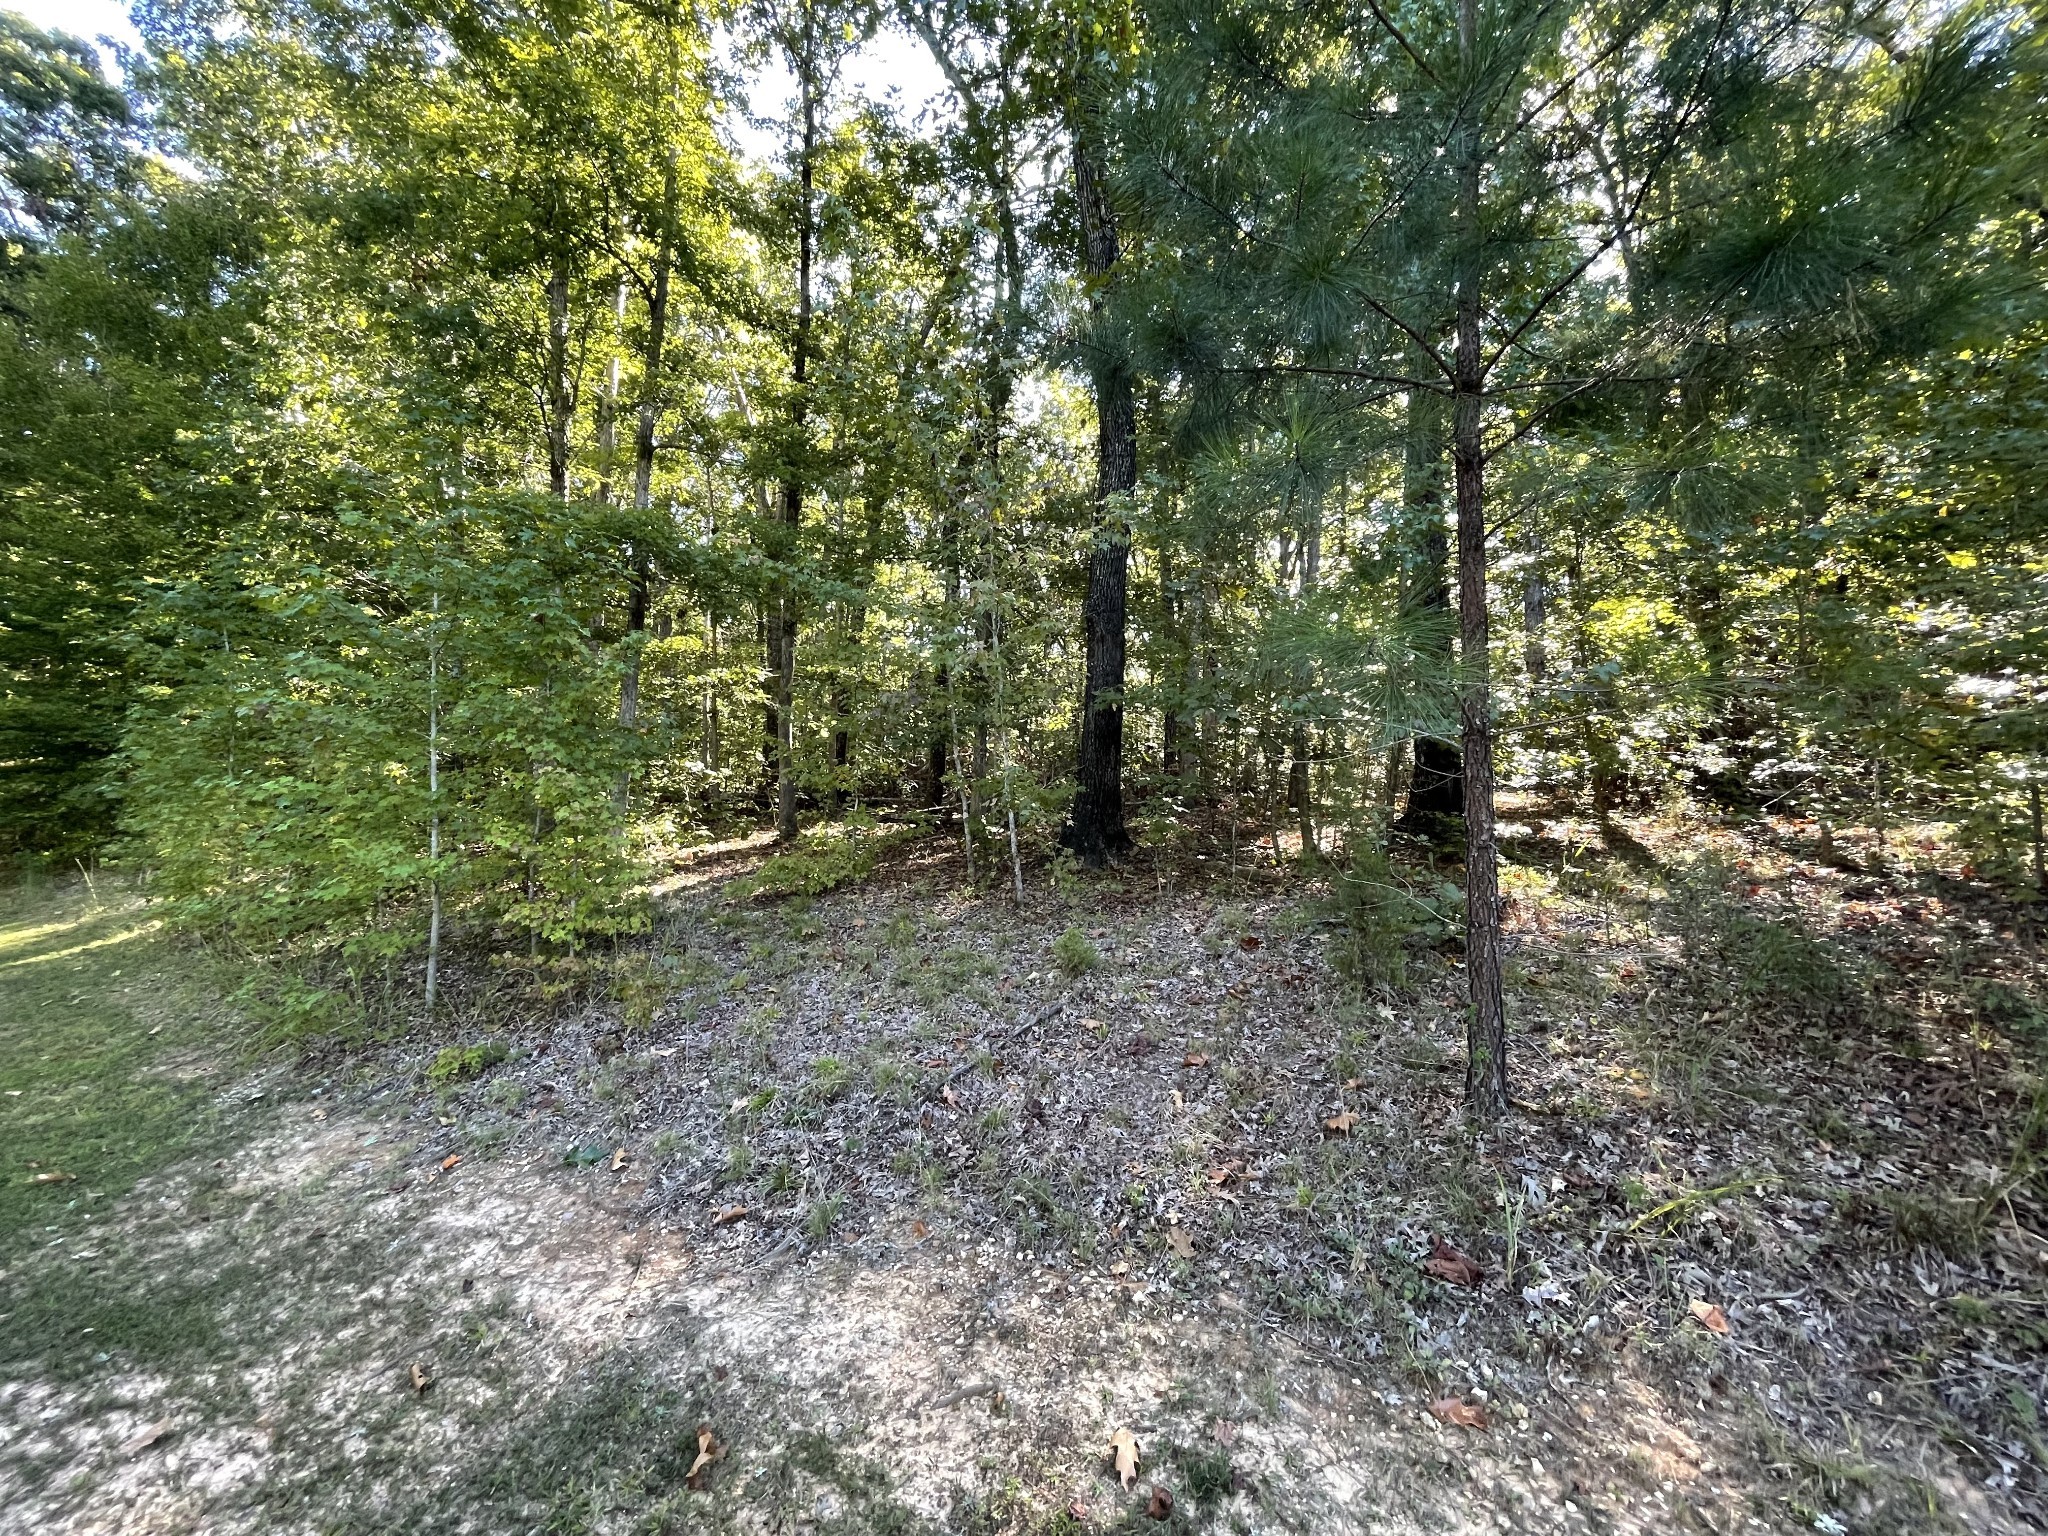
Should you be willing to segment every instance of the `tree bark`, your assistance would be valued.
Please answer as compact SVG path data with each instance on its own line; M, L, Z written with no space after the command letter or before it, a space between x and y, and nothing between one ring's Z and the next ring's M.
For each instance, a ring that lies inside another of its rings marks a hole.
M1442 473L1446 447L1441 394L1433 390L1416 389L1408 392L1404 458L1400 612L1414 632L1413 647L1423 667L1448 678L1452 671L1452 608L1449 585L1449 539L1444 519ZM1463 811L1463 761L1457 742L1422 734L1415 738L1407 801L1396 824L1399 830L1433 844L1452 838ZM1439 678L1423 679L1429 688L1441 686Z
M550 492L557 501L568 499L571 424L574 410L574 393L571 385L568 354L571 268L567 250L557 250L552 258L546 293L548 316L545 417Z
M1075 796L1060 841L1086 864L1098 867L1128 851L1133 844L1125 825L1121 778L1123 755L1123 692L1126 675L1127 567L1130 534L1123 507L1136 484L1135 398L1126 362L1110 354L1098 332L1093 371L1098 430L1094 531L1083 610L1085 669L1079 722ZM1103 288L1118 258L1118 231L1100 176L1077 131L1074 146L1074 174L1084 239L1084 257L1091 286L1091 309L1099 328L1105 313Z
M1457 519L1460 651L1460 704L1466 844L1466 964L1469 988L1468 1053L1465 1099L1468 1112L1485 1121L1500 1118L1509 1109L1502 961L1501 915L1494 819L1494 776L1483 489L1481 309L1480 146L1478 129L1468 110L1462 132L1458 193L1459 278L1457 282L1452 444ZM1476 67L1477 0L1460 0L1460 49L1468 77Z
M642 378L635 423L633 508L643 513L650 509L672 260L672 237L676 208L676 169L672 161L664 174L663 224L648 296L648 338L642 361ZM628 596L626 630L628 644L619 713L620 724L629 728L637 724L640 684L640 647L636 642L647 627L651 577L649 553L643 541L636 541Z
M771 621L775 629L775 665L777 840L790 842L797 836L793 714L794 675L799 628L796 595L786 567L796 554L805 486L795 459L804 453L808 410L807 385L813 311L812 287L815 239L815 163L817 139L817 44L815 16L806 2L796 60L802 116L799 162L800 206L798 222L798 310L792 348L792 419L791 460L781 487L778 558L784 562Z

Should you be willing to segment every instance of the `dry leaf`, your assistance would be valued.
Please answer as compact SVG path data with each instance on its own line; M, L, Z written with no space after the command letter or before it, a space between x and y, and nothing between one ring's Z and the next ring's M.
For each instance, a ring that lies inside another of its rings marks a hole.
M413 1391L417 1394L422 1394L432 1384L432 1379L424 1370L420 1363L414 1362L410 1368L410 1383Z
M1262 939L1256 935L1247 934L1241 937L1239 941L1240 947L1247 951L1252 951L1261 947Z
M686 1484L691 1489L701 1491L706 1488L709 1468L713 1463L723 1458L726 1453L726 1447L717 1441L709 1425L699 1424L697 1431L698 1451L686 1475Z
M1722 1306L1695 1299L1689 1305L1690 1314L1708 1330L1718 1335L1727 1336L1731 1330Z
M628 1159L627 1149L621 1145L614 1153L610 1166L610 1171L616 1172L621 1170L625 1165Z
M1485 1410L1481 1407L1464 1402L1461 1398L1449 1397L1429 1403L1428 1408L1429 1412L1444 1423L1462 1427L1478 1429L1488 1427L1489 1420Z
M1106 1030L1106 1025L1104 1021L1093 1017L1083 1017L1079 1022L1081 1027L1095 1032L1099 1034Z
M159 1443L173 1430L173 1422L167 1418L147 1426L123 1445L123 1454L134 1455Z
M914 1219L912 1230L913 1237L921 1242L930 1236L929 1229L926 1223L922 1218Z
M1345 1081L1342 1085L1342 1091L1349 1092L1360 1090L1366 1086L1366 1080L1359 1078L1353 1078Z
M1228 1448L1236 1442L1239 1432L1238 1426L1229 1420L1217 1419L1212 1426L1212 1434L1217 1443Z
M1486 1273L1480 1264L1452 1247L1439 1236L1432 1236L1432 1252L1423 1265L1424 1272L1452 1284L1477 1288L1481 1283Z
M950 1084L942 1088L941 1096L944 1102L949 1106L956 1109L960 1107L960 1101Z
M1182 1259L1191 1259L1195 1252L1193 1243L1187 1232L1176 1224L1169 1229L1168 1242L1173 1252Z
M1120 1428L1111 1436L1110 1449L1114 1460L1116 1473L1125 1489L1129 1490L1135 1482L1139 1467L1139 1446L1134 1434L1127 1428Z
M1207 1053L1195 1052L1189 1052L1184 1057L1183 1066L1190 1068L1202 1068L1209 1065L1211 1058Z
M1147 1516L1156 1521L1165 1521L1171 1516L1174 1505L1174 1497L1170 1490L1160 1485L1153 1485L1150 1494L1146 1509Z
M1353 1111L1346 1109L1336 1115L1325 1119L1323 1125L1326 1133L1347 1136L1358 1122L1360 1117Z
M442 1172L450 1172L464 1160L461 1154L452 1154L442 1160L439 1166Z
M719 1209L713 1214L712 1227L720 1227L737 1221L748 1215L748 1207L737 1204Z
M30 1182L39 1185L62 1183L75 1181L75 1176L68 1173L57 1171L47 1171L33 1175Z

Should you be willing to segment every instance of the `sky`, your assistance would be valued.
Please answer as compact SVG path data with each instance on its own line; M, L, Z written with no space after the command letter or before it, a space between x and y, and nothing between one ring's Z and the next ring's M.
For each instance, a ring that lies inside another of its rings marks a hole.
M129 19L125 0L0 0L6 7L46 30L61 31L96 42L103 33L119 43L138 47L140 40ZM114 73L112 56L102 50L103 65L109 74Z

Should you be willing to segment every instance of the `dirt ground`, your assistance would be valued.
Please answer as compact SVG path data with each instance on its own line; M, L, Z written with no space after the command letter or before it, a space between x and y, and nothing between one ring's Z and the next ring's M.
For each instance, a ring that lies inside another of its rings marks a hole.
M648 942L586 974L457 970L442 1018L371 1040L254 1054L218 980L125 894L64 885L20 894L0 928L0 1158L0 1532L944 1532L2021 1531L2041 1524L2048 1256L2038 1192L2048 1116L2036 1086L2041 954L2024 912L1967 880L1932 839L1822 863L1798 826L1738 832L1701 819L1602 823L1523 812L1508 846L1517 1115L1492 1135L1463 1122L1457 951L1436 929L1443 881L1417 857L1387 871L1301 872L1198 843L1142 855L1110 878L1031 870L1026 900L971 888L951 844L905 844L873 876L812 900L747 895L766 848L750 841L677 855Z

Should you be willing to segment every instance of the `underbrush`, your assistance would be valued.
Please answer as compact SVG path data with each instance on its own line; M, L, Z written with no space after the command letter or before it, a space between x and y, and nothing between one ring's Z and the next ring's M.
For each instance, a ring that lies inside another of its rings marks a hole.
M1686 992L1709 1010L1718 1010L1733 1022L1783 1024L1788 1018L1841 1023L1867 1011L1875 1001L1867 969L1844 949L1813 936L1792 913L1758 910L1759 887L1744 881L1731 862L1710 854L1672 873L1662 911L1663 922L1680 942Z

